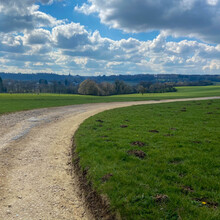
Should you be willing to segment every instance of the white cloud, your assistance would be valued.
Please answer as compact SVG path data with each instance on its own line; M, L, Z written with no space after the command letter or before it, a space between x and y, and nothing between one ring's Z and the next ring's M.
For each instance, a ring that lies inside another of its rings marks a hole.
M29 30L33 29L37 27L44 27L48 26L52 27L57 25L63 23L63 21L57 20L53 17L47 14L40 11L39 12L39 7L38 5L34 5L35 2L48 3L52 3L52 1L44 0L39 1L29 0L0 0L0 32L4 33L15 32L21 32L25 30Z
M88 0L89 4L83 4L80 8L79 6L75 7L75 10L82 13L87 14L97 13L102 23L103 23L111 27L123 30L127 32L143 32L155 30L164 30L168 33L175 36L185 36L196 37L211 42L220 43L220 1L216 0L168 0L164 1L160 0L110 0Z
M214 6L218 4L218 0L207 0L207 3L210 5Z
M39 11L38 3L45 4L52 4L53 1L47 0L6 0L0 0L0 67L0 71L10 71L14 70L34 72L35 71L39 72L44 71L62 73L72 71L77 74L91 75L95 73L110 74L164 73L219 73L220 69L220 44L214 45L210 45L206 43L201 43L195 40L183 40L179 42L171 41L167 41L170 30L176 35L194 30L193 34L215 40L219 29L213 34L212 25L214 21L207 20L211 27L207 27L205 22L197 26L194 20L190 26L183 24L188 18L182 18L183 15L196 16L200 19L199 11L195 13L195 7L199 5L199 0L166 1L156 0L132 0L128 1L116 0L103 1L99 0L90 0L91 7L84 4L84 9L79 7L75 10L91 13L97 12L104 23L129 31L153 30L160 22L161 16L165 16L164 19L171 22L169 28L167 22L163 23L163 30L154 40L142 41L131 37L127 39L115 40L106 37L102 37L98 31L90 32L82 25L78 23L57 20L53 17L43 12ZM215 12L214 5L219 8L219 1L205 1L200 1L200 7L205 5ZM210 34L205 36L202 32L202 27ZM176 10L180 15L183 20L177 20ZM167 14L162 10L162 6L167 10ZM144 14L146 21L144 23L142 17ZM128 23L123 19L128 16ZM140 9L140 17L136 8ZM133 12L128 10L133 7ZM163 5L165 1L168 5ZM206 14L203 19L207 19Z
M56 26L50 31L40 28L29 32L25 32L23 36L15 36L8 34L3 34L0 43L0 51L5 51L0 54L3 60L12 61L10 65L19 63L28 64L28 68L49 70L57 72L74 71L78 74L94 74L94 72L101 72L104 74L118 74L155 73L215 73L219 71L220 51L220 45L213 46L195 41L183 40L179 42L167 41L167 36L163 33L159 34L154 40L142 41L132 38L115 41L108 38L102 38L99 32L90 33L85 30L84 26L74 23Z
M24 37L27 44L32 44L30 45L37 44L45 44L49 42L51 42L51 36L50 31L43 29L34 29L34 30L30 32L26 32L25 36Z
M31 49L29 47L24 45L23 40L21 36L7 35L0 34L0 51L8 52L13 53L25 53L23 52L27 51Z
M207 64L208 65L203 66L203 70L207 72L210 72L218 70L219 72L220 68L220 60L212 60L212 61Z
M89 35L89 34L84 28L84 27L77 23L69 23L71 24L60 25L53 28L52 33L53 39L57 47L67 49L71 49L84 46L88 44L90 44Z
M82 3L84 4L80 7L77 5L75 8L76 11L83 13L87 15L89 15L89 14L97 12L95 5L89 5L85 3Z

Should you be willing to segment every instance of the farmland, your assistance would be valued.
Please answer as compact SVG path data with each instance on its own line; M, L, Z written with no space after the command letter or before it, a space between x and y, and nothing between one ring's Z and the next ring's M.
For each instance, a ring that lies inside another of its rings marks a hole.
M210 100L206 101L198 101L134 106L107 111L98 114L86 120L77 131L75 136L76 152L80 159L80 165L83 170L87 170L87 177L96 191L109 199L112 212L119 213L123 219L218 219L220 198L219 148L220 120L220 100ZM186 94L187 90L182 89L178 97L189 96L195 91ZM156 94L154 98L167 98L165 94ZM207 91L202 90L196 94L204 95Z
M195 86L197 87L191 86L193 87L178 87L178 92L166 93L148 93L143 95L139 94L122 95L108 96L92 96L80 95L46 94L0 94L0 114L18 111L35 109L36 108L41 108L61 106L70 105L90 103L115 102L137 101L146 100L158 100L165 99L184 98L199 97L203 97L220 96L220 86L205 86L207 87Z

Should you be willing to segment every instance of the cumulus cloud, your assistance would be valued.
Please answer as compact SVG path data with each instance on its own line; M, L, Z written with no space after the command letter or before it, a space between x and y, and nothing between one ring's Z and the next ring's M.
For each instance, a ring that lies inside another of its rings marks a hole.
M34 29L33 31L29 32L26 33L24 37L27 44L32 44L30 45L37 44L45 44L51 42L51 35L50 31L43 29Z
M51 4L55 1L53 0L0 0L0 4L6 6L8 5L10 7L16 7L22 10L23 9L28 6L32 5L36 3L47 4ZM63 0L58 0L61 1Z
M97 70L101 68L106 73L117 71L117 73L159 73L176 73L177 71L180 73L198 73L203 72L209 68L212 59L220 59L220 45L213 46L195 41L183 40L179 42L167 41L166 34L162 33L158 35L154 40L142 41L132 38L115 41L108 38L102 38L98 31L91 33L87 32L84 27L77 24L72 23L53 28L53 38L57 48L59 48L64 57L73 57L84 61L76 63L88 72L93 69ZM217 70L217 68L212 67L212 71ZM68 60L66 64L68 66Z
M85 46L89 44L90 44L89 33L85 30L83 26L82 26L78 23L69 23L71 24L60 25L53 28L52 33L53 39L57 47L67 49L72 49L80 46L81 47Z
M167 41L167 36L163 33L159 34L155 39L146 41L141 41L133 38L123 39L116 41L107 38L103 38L97 30L93 33L87 31L84 26L76 23L68 23L70 24L59 25L55 27L50 31L41 28L28 32L24 32L24 36L15 36L8 34L3 34L0 43L0 51L6 52L2 57L3 60L13 60L19 62L28 63L28 67L33 67L38 69L48 67L52 71L75 71L79 74L85 73L90 74L98 73L113 74L160 73L210 73L219 71L220 49L220 45L215 46L188 40L183 40L179 42Z
M24 53L31 49L28 46L24 45L23 40L21 36L5 35L0 34L0 51L2 51L12 53Z
M212 72L217 70L218 72L220 69L220 60L213 60L209 62L208 61L207 65L205 65L203 66L203 70L208 73L211 72L212 74Z
M57 20L53 17L45 13L39 11L39 6L34 4L35 3L40 3L38 2L45 4L52 3L52 1L46 0L41 0L37 1L31 0L0 0L0 32L4 33L20 31L29 30L33 29L37 27L43 27L50 26L52 27L63 22L64 21L59 21Z
M139 31L146 31L154 29L162 29L159 35L152 40L142 41L131 37L127 39L115 40L106 37L102 37L99 31L89 31L82 25L78 23L57 20L53 17L39 10L39 4L51 4L55 1L49 0L0 0L0 71L10 70L24 72L28 70L32 72L36 71L55 72L60 73L72 71L77 74L91 75L92 74L126 74L149 73L215 73L220 71L220 44L215 44L211 45L193 40L183 40L179 42L169 41L167 37L170 31L174 34L188 34L189 32L196 36L201 36L208 39L216 39L218 32L218 28L215 35L212 28L216 17L208 18L204 11L200 10L205 5L213 14L219 6L219 1L215 0L207 0L203 1L195 0L169 1L153 0L132 0L128 1L116 0L103 1L99 0L90 0L90 4L85 4L81 7L77 7L76 10L89 14L96 13L101 19L105 23L117 28L132 32ZM200 11L204 14L204 20L198 24L194 19L191 24L187 23L187 19L196 17L200 19ZM195 7L200 5L199 12L195 12ZM164 22L159 25L163 16ZM208 34L204 35L206 29ZM163 5L165 1L167 5ZM184 18L187 14L188 18Z
M82 13L87 14L97 13L102 23L110 26L111 27L123 30L127 32L143 32L155 30L165 30L169 34L176 36L185 36L196 37L211 42L220 43L220 1L218 0L167 0L165 1L159 0L109 0L88 0L88 4L84 4L81 6L76 6L75 10Z

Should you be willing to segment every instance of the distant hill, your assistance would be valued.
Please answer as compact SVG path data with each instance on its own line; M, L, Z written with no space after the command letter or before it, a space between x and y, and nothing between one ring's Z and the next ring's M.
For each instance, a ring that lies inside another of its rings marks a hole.
M76 76L66 75L60 75L52 73L41 73L31 74L27 74L17 73L19 74L11 73L6 73L2 72L1 71L0 76L3 80L5 79L9 79L21 81L39 81L40 79L44 79L48 81L63 81L66 79L68 79L70 81L81 82L87 78L89 77Z
M68 75L60 75L52 73L45 73L27 74L17 73L19 74L11 73L6 73L2 72L1 71L0 76L3 80L6 79L11 79L21 81L38 81L42 79L49 81L62 81L67 80L70 82L74 82L77 84L81 83L83 81L88 78L93 80L99 83L102 82L113 82L117 80L121 80L127 83L132 84L137 84L141 82L141 81L156 82L175 82L173 83L182 82L194 82L203 81L220 82L220 75L191 75L169 74L158 74L156 75L152 74L148 74L126 75L118 75L104 76L106 75L100 76L90 76Z

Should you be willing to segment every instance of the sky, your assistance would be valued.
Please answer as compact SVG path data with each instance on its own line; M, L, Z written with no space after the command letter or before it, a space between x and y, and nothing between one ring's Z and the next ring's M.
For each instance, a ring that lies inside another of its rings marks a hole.
M0 0L0 72L27 73L50 73L95 76L99 75L138 74L220 74L220 0L92 0Z

